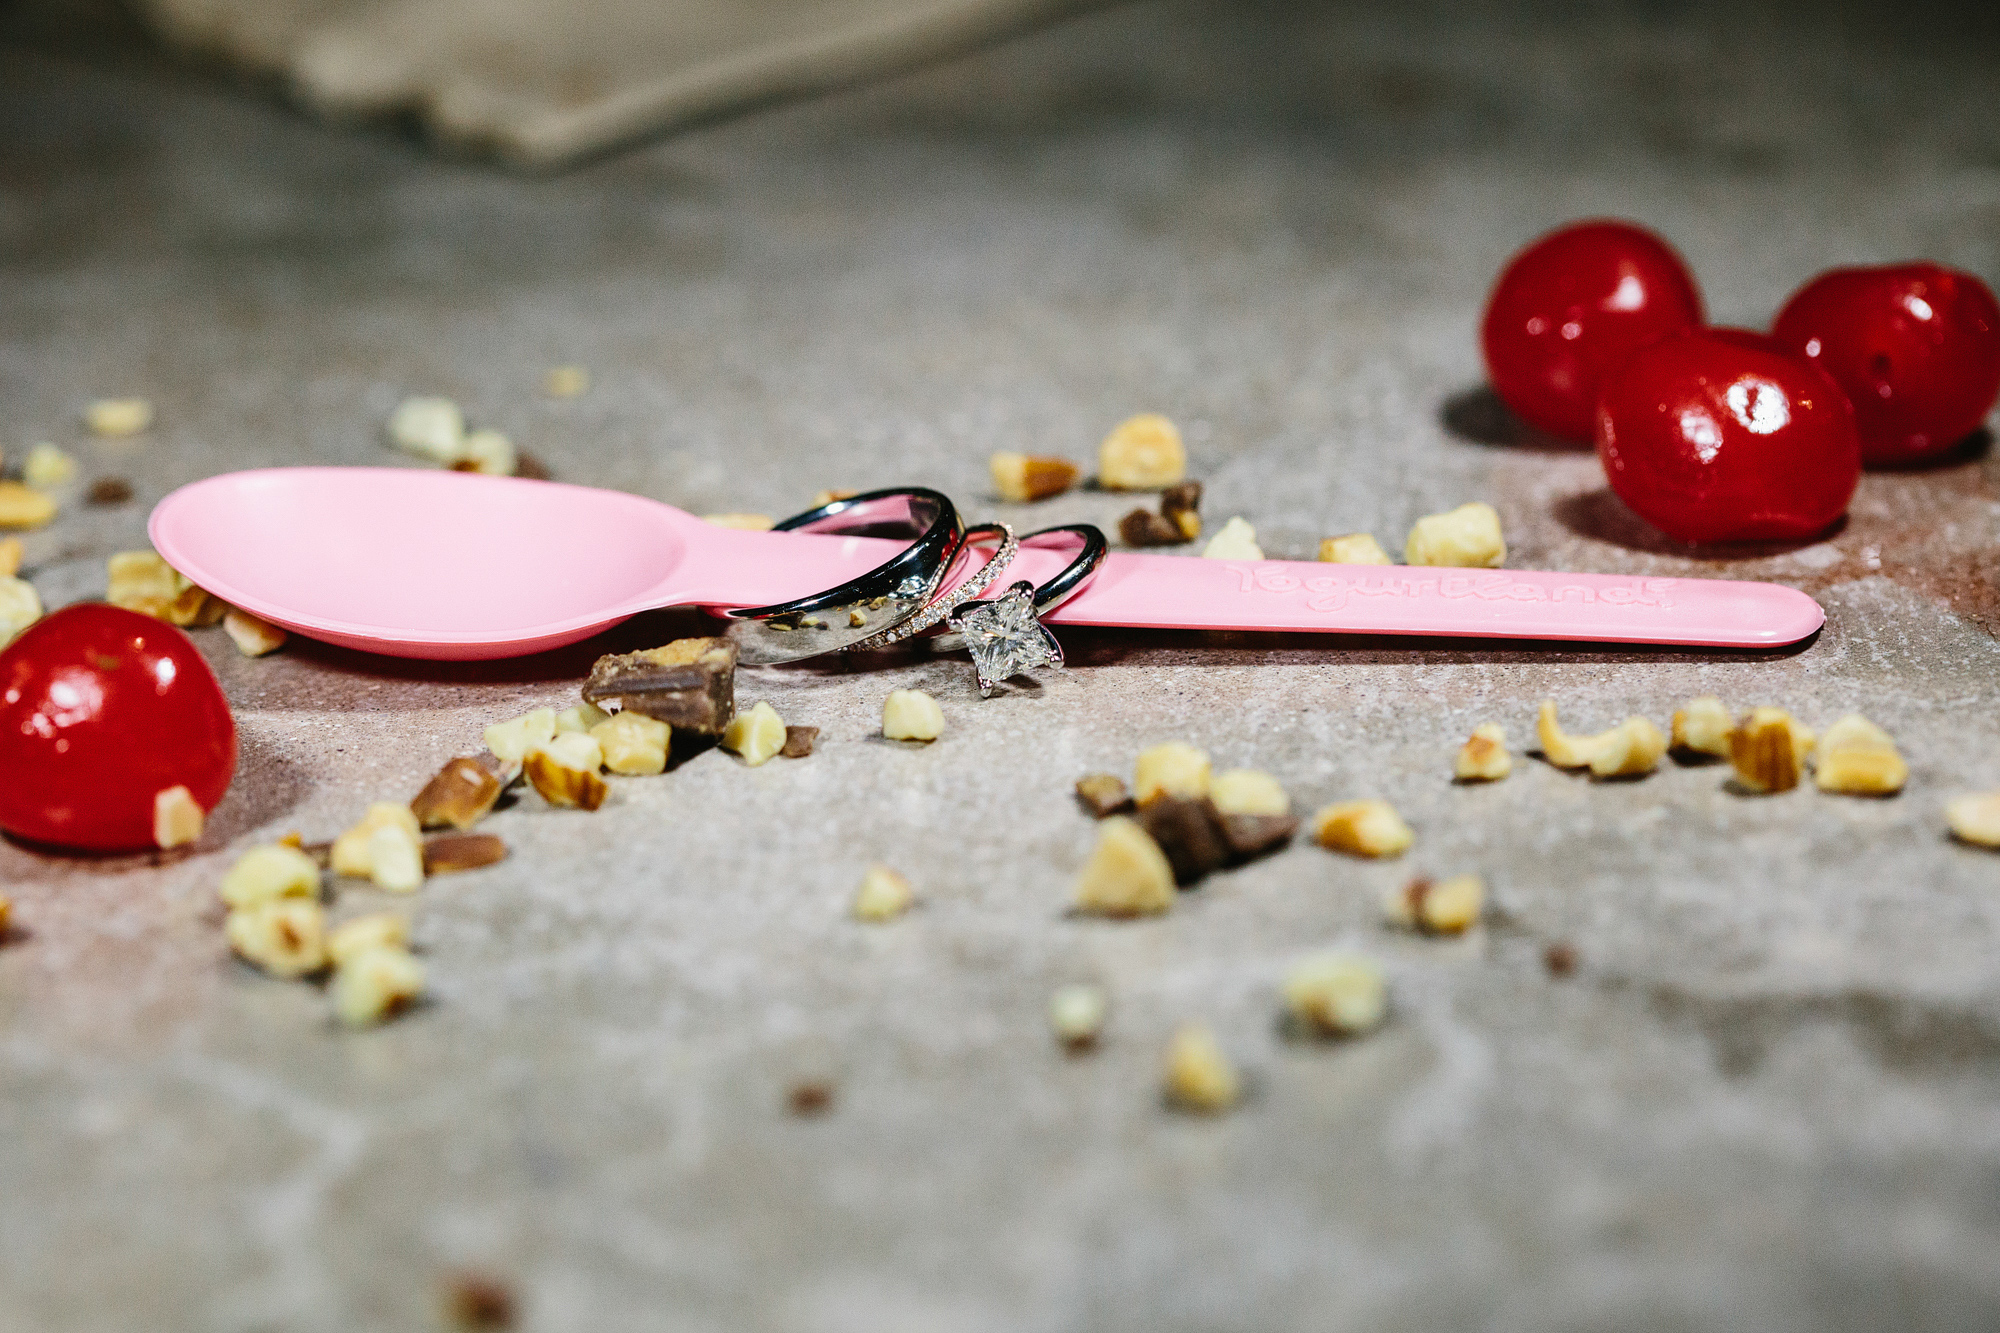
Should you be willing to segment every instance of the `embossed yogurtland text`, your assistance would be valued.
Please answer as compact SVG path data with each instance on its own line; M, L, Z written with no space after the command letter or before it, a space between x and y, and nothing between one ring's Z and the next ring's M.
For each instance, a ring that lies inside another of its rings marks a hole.
M1400 598L1590 604L1637 608L1670 609L1676 580L1659 578L1546 584L1522 581L1504 571L1469 573L1412 570L1348 576L1328 574L1299 577L1277 568L1230 563L1224 567L1240 578L1240 591L1281 596L1303 592L1309 609L1326 613L1348 608L1353 598Z

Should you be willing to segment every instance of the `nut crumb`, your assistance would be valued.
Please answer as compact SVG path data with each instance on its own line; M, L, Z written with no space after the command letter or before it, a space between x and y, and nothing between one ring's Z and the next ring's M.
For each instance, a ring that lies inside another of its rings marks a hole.
M1512 765L1511 755L1507 748L1505 731L1499 724L1486 723L1476 726L1467 741L1463 744L1454 761L1454 778L1463 783L1498 781L1509 775Z
M397 822L382 824L370 833L367 846L371 880L378 888L395 893L411 893L420 888L425 877L425 857L421 842L405 823Z
M23 466L23 478L28 485L39 489L63 485L74 477L77 463L73 457L51 443L38 443L30 449Z
M283 629L236 607L230 606L224 611L223 622L226 633L240 653L245 657L258 658L276 651L287 643L288 633Z
M221 901L232 910L252 909L282 898L294 897L317 899L320 892L320 866L297 847L280 843L252 848L240 855L224 877L218 890Z
M598 772L603 760L602 748L597 740L588 734L564 731L531 751L524 762L524 770L531 785L552 806L593 811L601 807L608 794L608 788Z
M1736 721L1720 698L1713 696L1702 696L1691 700L1672 715L1670 748L1677 752L1705 755L1726 759L1730 757L1729 734L1734 728Z
M775 527L775 520L764 514L728 512L703 515L702 521L716 527L748 531L769 531Z
M1576 949L1570 943L1558 941L1550 944L1544 949L1543 960L1545 969L1552 977L1565 978L1572 976L1576 971L1579 960Z
M423 872L427 875L460 872L496 864L506 858L507 848L503 840L496 835L484 833L451 833L431 836L424 841L422 849Z
M1212 779L1208 794L1216 809L1223 815L1249 815L1282 816L1290 813L1289 798L1280 783L1268 773L1249 769L1232 769L1217 775Z
M1127 917L1165 912L1173 905L1175 890L1173 870L1162 850L1134 820L1122 815L1113 815L1101 820L1096 848L1075 882L1073 893L1076 908L1081 912L1114 917Z
M289 897L267 901L258 906L230 911L225 921L224 936L231 949L239 956L274 976L290 979L312 974L327 965L323 909L315 899Z
M451 1279L446 1302L448 1319L458 1327L470 1330L511 1328L517 1315L515 1299L510 1289L497 1279L475 1274L461 1274Z
M767 701L761 701L750 710L733 718L724 730L721 741L721 747L739 755L747 766L760 766L781 752L787 740L786 726L774 708Z
M815 750L819 727L796 725L787 725L785 729L785 740L779 752L782 757L797 759L810 756Z
M556 711L551 708L540 708L508 721L487 726L483 731L483 740L488 750L504 764L523 763L530 752L549 741L555 736L557 728Z
M1569 769L1588 767L1595 777L1639 776L1654 771L1666 749L1666 737L1651 721L1636 715L1610 730L1593 736L1575 736L1562 732L1553 700L1544 700L1539 711L1537 729L1544 756L1553 766Z
M1203 548L1202 557L1209 559L1241 561L1263 561L1265 556L1258 544L1254 527L1239 515L1228 520Z
M1104 773L1088 774L1074 785L1076 794L1095 819L1101 819L1112 814L1130 812L1135 806L1124 782L1115 775Z
M24 559L24 545L18 537L0 538L0 576L13 577L19 573Z
M604 768L615 774L630 776L656 775L665 771L672 731L668 724L639 713L626 711L604 719L591 726L588 734L600 744Z
M1317 554L1317 561L1347 565L1370 566L1387 566L1395 563L1371 533L1356 533L1322 539Z
M0 481L0 528L32 529L42 526L51 520L57 512L57 505L54 499L22 483L13 481Z
M0 894L0 943L4 943L9 935L12 906L11 900L4 894Z
M1947 824L1953 836L1967 843L1988 848L2000 848L2000 790L1959 796L1948 802L1945 811Z
M1312 827L1314 839L1328 849L1371 858L1398 856L1414 842L1413 830L1387 801L1370 798L1336 803L1323 807L1313 816Z
M898 690L890 693L884 702L882 733L887 739L931 742L940 736L944 726L944 719L941 707L935 699L926 692L915 690Z
M460 830L469 829L491 811L503 789L503 783L494 771L471 756L461 756L447 762L409 804L421 830L449 827Z
M481 429L470 432L464 439L459 452L450 462L451 469L496 476L513 476L516 472L518 460L516 451L510 439L499 431L490 429Z
M153 405L143 397L94 400L86 406L83 418L85 426L91 433L104 438L123 438L143 433L153 426L155 415Z
M1479 919L1485 896L1485 885L1478 876L1467 874L1436 882L1423 878L1413 879L1401 889L1391 893L1385 901L1385 915L1391 924L1426 934L1443 935L1461 934Z
M411 846L416 846L420 833L417 817L410 806L397 802L372 802L361 820L338 836L333 842L330 854L330 865L335 875L352 878L371 878L373 873L372 837L379 828L398 827L406 831Z
M1186 468L1185 450L1179 431L1168 417L1147 412L1127 419L1115 427L1100 444L1098 484L1110 490L1161 490L1184 480Z
M206 813L185 785L177 785L155 793L153 830L156 847L169 849L190 844L198 840L204 827Z
M39 595L28 581L9 575L0 575L0 649L4 647L43 616L43 607Z
M544 395L551 398L564 399L579 397L589 390L591 380L587 368L577 365L560 365L549 368L545 373L542 386Z
M362 1027L382 1022L406 1009L425 989L425 972L421 963L403 948L380 946L362 949L350 957L335 971L332 989L336 1015L349 1026Z
M1191 744L1176 741L1159 744L1140 751L1135 763L1134 797L1140 808L1166 797L1192 799L1208 796L1211 784L1211 766L1208 754Z
M1168 1044L1165 1061L1165 1093L1169 1104L1181 1110L1204 1115L1222 1114L1235 1107L1242 1094L1241 1079L1211 1030L1204 1024L1190 1023L1177 1028Z
M391 442L401 449L449 465L459 457L464 445L466 432L463 412L452 399L432 396L406 398L392 413L386 428Z
M407 949L410 937L408 918L397 912L377 912L350 920L332 930L327 936L325 949L328 960L337 968L369 949L376 948Z
M1798 786L1815 743L1815 735L1780 708L1758 706L1729 733L1730 758L1740 784L1759 793L1779 793Z
M834 1084L824 1080L808 1080L794 1085L787 1093L787 1107L792 1115L805 1118L821 1115L832 1109L835 1097Z
M914 892L906 878L887 866L876 864L867 869L856 892L851 911L856 919L869 922L886 922L901 916L914 905Z
M85 493L85 504L100 507L109 507L126 503L133 498L134 488L128 480L120 476L108 475L94 479Z
M1388 1000L1387 985L1378 963L1360 954L1332 951L1303 958L1290 969L1283 984L1283 996L1292 1019L1309 1031L1336 1036L1358 1036L1378 1028L1387 1016Z
M1027 455L1011 451L999 451L990 456L989 469L998 495L1004 501L1015 503L1036 502L1062 493L1074 485L1082 470L1063 458Z
M1908 769L1890 734L1858 714L1847 714L1830 726L1819 738L1813 756L1816 785L1823 791L1838 794L1886 796L1899 792L1907 781Z
M1499 517L1493 506L1480 502L1471 502L1450 511L1421 518L1413 527L1406 542L1405 561L1410 566L1496 568L1503 564L1506 553Z
M1074 1054L1096 1047L1108 1014L1108 997L1103 987L1087 983L1073 983L1057 988L1050 996L1047 1009L1050 1026L1058 1041Z

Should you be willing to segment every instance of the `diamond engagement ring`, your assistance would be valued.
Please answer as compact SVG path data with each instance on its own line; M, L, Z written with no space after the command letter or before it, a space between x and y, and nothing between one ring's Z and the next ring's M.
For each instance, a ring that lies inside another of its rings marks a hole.
M1092 524L1051 527L1020 538L1022 545L1061 532L1082 537L1082 551L1059 573L1038 589L1025 580L1017 582L998 598L962 603L948 620L971 655L983 698L990 696L996 684L1043 665L1064 666L1061 645L1039 620L1040 613L1076 592L1094 573L1104 558L1108 545L1102 532Z
M839 650L897 626L926 610L953 564L966 536L966 527L950 499L934 489L907 487L874 491L816 507L778 523L774 530L874 536L906 536L913 528L919 534L909 546L878 568L824 592L781 604L715 612L734 623L730 633L744 663L758 665L793 661Z
M868 651L886 647L923 632L953 614L959 606L978 597L1001 575L1017 553L1019 544L1010 524L989 523L970 526L951 564L956 565L956 555L968 551L979 541L997 538L998 544L994 552L976 572L955 587L951 587L922 610L898 625L847 646L846 651Z

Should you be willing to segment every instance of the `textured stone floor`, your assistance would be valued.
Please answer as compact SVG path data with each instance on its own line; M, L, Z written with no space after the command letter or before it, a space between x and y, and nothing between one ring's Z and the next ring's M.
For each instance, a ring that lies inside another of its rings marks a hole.
M449 1273L475 1269L512 1286L524 1328L562 1330L1978 1329L2000 1324L2000 859L1945 840L1942 800L2000 782L2000 466L1980 447L1932 471L1866 477L1846 527L1808 548L1696 560L1643 529L1604 493L1594 457L1521 436L1483 398L1472 332L1488 280L1513 247L1574 215L1636 216L1684 248L1722 320L1753 323L1820 266L1927 254L2000 281L2000 44L1977 12L1575 6L1526 23L1469 5L1404 10L1176 2L1112 10L916 78L716 127L565 177L523 179L435 159L391 131L343 131L16 8L0 51L0 448L51 438L138 487L130 506L71 510L28 540L29 572L52 605L101 592L104 556L140 542L149 505L179 483L246 465L387 462L380 425L405 393L446 392L572 479L687 506L788 512L823 487L927 482L993 514L983 460L998 447L1087 455L1113 421L1147 407L1183 421L1212 522L1242 512L1280 555L1364 527L1394 546L1415 516L1478 497L1501 508L1518 566L1778 579L1813 591L1829 614L1817 640L1784 654L1563 651L1523 645L1069 633L1072 669L982 703L963 661L899 659L744 672L740 693L824 730L818 755L750 770L711 752L585 816L523 801L493 818L512 859L428 886L412 905L435 1000L380 1031L339 1032L320 991L261 979L225 956L212 890L233 851L291 829L320 839L473 746L483 722L570 697L597 643L542 659L461 668L392 662L306 644L254 663L203 633L243 732L239 780L192 855L74 862L0 843L0 875L20 927L0 951L0 1329L389 1330L434 1327ZM1106 924L1064 914L1091 833L1068 784L1176 736L1280 775L1300 806L1379 793L1408 813L1419 840L1400 863L1361 865L1306 846L1211 881L1158 921ZM1521 743L1543 696L1590 729L1707 691L1822 722L1859 707L1901 739L1913 778L1897 800L1735 796L1712 767L1595 785L1529 760L1493 788L1451 787L1448 756L1474 722L1500 720ZM1377 952L1395 976L1392 1023L1345 1047L1284 1040L1274 990L1291 958L1340 940ZM1192 1018L1212 1023L1253 1088L1237 1115L1200 1123L1161 1109L1155 1072L1165 1034ZM1383 931L1376 900L1414 871L1485 873L1498 908L1473 938L1432 943ZM1102 980L1115 1010L1097 1055L1060 1056L1040 1016L1052 986ZM920 910L884 929L842 915L862 866L879 857L917 883ZM942 699L946 736L916 752L874 737L882 696L913 685ZM160 425L132 443L83 439L81 404L110 393L153 397ZM1114 498L1082 491L1038 508L1044 521L1116 520ZM587 397L542 399L545 367L589 365ZM787 1088L831 1079L828 1115L788 1116ZM612 636L634 644L686 630L668 615ZM1569 980L1542 967L1555 940L1581 959Z

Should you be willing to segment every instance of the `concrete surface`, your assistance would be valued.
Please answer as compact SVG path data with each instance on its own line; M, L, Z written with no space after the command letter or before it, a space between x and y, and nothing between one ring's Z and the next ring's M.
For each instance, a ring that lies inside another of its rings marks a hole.
M2000 1324L2000 859L1945 840L1941 801L2000 781L1995 578L2000 465L1979 448L1932 471L1867 477L1846 528L1809 548L1696 560L1658 541L1605 497L1593 458L1516 436L1480 397L1473 328L1487 282L1514 246L1577 214L1641 217L1685 248L1722 319L1751 323L1822 265L1924 254L2000 279L2000 152L1994 32L1943 13L1668 7L1552 11L1524 27L1475 7L1405 11L1173 2L1108 12L907 81L728 125L560 179L520 179L436 161L391 135L346 135L16 11L0 64L0 423L7 448L50 437L139 487L129 507L72 510L28 541L32 576L52 604L98 592L105 554L141 541L147 506L177 483L243 465L382 462L381 421L406 392L448 392L571 478L689 506L788 512L821 488L921 481L982 504L988 451L1029 447L1083 456L1121 415L1153 407L1185 422L1212 521L1243 512L1279 554L1361 527L1394 544L1416 515L1482 496L1502 510L1518 565L1778 578L1814 591L1830 615L1816 642L1780 656L1556 651L1529 646L1068 634L1073 669L982 703L963 661L890 659L745 673L740 693L824 730L819 754L750 771L713 752L660 779L624 781L595 816L519 804L493 818L512 859L426 888L413 904L435 1002L380 1031L338 1032L319 991L260 978L226 958L212 891L234 850L294 828L319 839L474 744L483 722L570 698L593 651L466 669L383 662L307 644L254 663L205 633L244 735L238 783L193 855L75 862L0 844L20 931L0 953L0 1329L390 1330L434 1327L448 1274L471 1268L511 1284L526 1328L560 1330L1974 1329ZM1210 882L1161 920L1116 924L1066 917L1067 887L1093 836L1068 785L1173 736L1280 775L1301 807L1372 792L1395 800L1419 832L1402 862L1360 865L1305 846ZM1522 744L1545 694L1581 729L1708 691L1825 721L1858 707L1897 734L1913 772L1897 800L1733 796L1713 767L1595 785L1528 760L1490 789L1451 787L1448 758L1474 722L1495 718ZM1274 991L1291 958L1346 939L1394 968L1395 1018L1377 1037L1341 1047L1284 1041ZM1239 1114L1197 1123L1159 1107L1156 1061L1173 1024L1208 1020L1253 1081ZM1491 925L1462 943L1404 939L1378 927L1377 896L1416 871L1482 870L1499 899ZM1103 1050L1074 1060L1054 1051L1040 1011L1055 984L1102 979L1116 1006ZM911 876L923 905L886 929L844 920L846 894L876 857ZM949 729L924 751L873 739L883 695L910 685L939 695ZM153 396L161 425L130 444L81 440L80 405L111 393ZM587 364L597 387L571 403L538 396L545 366ZM835 1081L829 1115L788 1116L785 1090L805 1077ZM1115 520L1118 500L1077 492L1035 518ZM612 637L629 645L685 628L666 616ZM1582 960L1568 981L1540 961L1558 939Z

